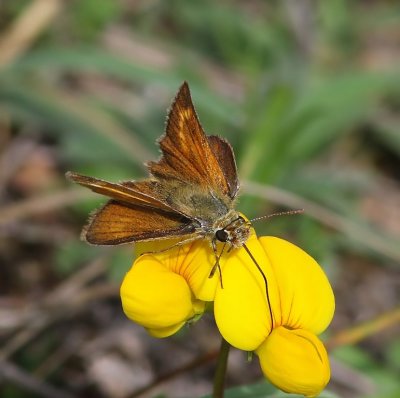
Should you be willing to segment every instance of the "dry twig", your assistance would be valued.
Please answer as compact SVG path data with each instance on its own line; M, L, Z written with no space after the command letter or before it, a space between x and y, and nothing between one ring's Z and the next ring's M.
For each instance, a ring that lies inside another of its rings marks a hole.
M5 360L29 342L43 330L56 321L68 317L73 312L78 310L82 311L87 303L105 296L116 295L117 288L108 286L105 290L104 286L100 287L94 287L95 290L90 289L87 292L87 285L99 276L105 272L105 259L97 259L77 272L51 292L40 302L31 305L22 313L20 321L15 323L16 328L21 327L4 345L0 353L0 360Z

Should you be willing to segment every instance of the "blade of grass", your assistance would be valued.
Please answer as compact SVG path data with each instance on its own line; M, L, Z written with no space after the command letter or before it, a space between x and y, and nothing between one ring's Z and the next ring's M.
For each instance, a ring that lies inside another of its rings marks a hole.
M342 233L350 238L371 249L391 260L400 263L400 246L397 242L382 235L382 233L375 232L359 225L348 218L340 215L316 203L292 193L276 187L247 181L243 185L247 195L259 197L282 206L283 205L292 208L301 208L305 209L305 213L326 225Z
M58 90L34 86L22 89L14 85L3 85L0 89L0 101L7 105L11 105L12 109L16 109L24 112L38 119L43 123L52 124L57 131L63 130L68 133L75 132L88 132L94 135L99 135L106 138L115 145L124 153L130 156L131 161L135 162L139 167L143 167L143 162L153 157L152 153L144 147L134 134L121 126L112 116L93 107L79 98L71 96Z

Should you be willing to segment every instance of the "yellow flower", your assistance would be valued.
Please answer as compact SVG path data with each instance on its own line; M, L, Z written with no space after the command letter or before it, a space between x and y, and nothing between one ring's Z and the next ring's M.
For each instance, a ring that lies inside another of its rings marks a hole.
M279 388L287 392L302 394L310 397L318 394L329 381L330 371L326 350L317 336L330 324L334 310L334 296L328 281L320 266L306 253L291 243L275 237L257 237L254 233L245 244L262 271L263 275L244 248L235 249L223 255L220 262L222 273L222 284L220 275L217 271L212 279L208 277L215 262L215 255L207 241L199 241L159 252L174 243L169 241L143 244L139 245L140 253L153 250L154 254L143 254L137 259L121 285L121 297L124 311L128 317L148 329L151 334L158 337L166 337L176 332L188 321L205 311L205 302L214 301L214 312L217 325L223 337L233 346L246 351L255 351L260 360L261 367L266 377ZM266 289L265 279L269 285Z
M256 351L259 357L262 370L266 376L272 383L285 392L300 394L311 397L318 395L324 388L329 381L330 377L330 370L328 357L325 348L316 335L309 331L304 329L290 329L280 326L273 330L270 335Z
M223 267L224 289L217 288L214 305L214 311L217 324L222 335L230 344L240 349L257 352L262 369L266 377L275 385L284 391L309 396L316 396L328 383L330 376L329 362L325 348L317 336L329 325L334 313L334 296L327 278L315 260L302 250L289 242L275 237L262 237L258 239L253 235L246 244L268 280L269 304L267 298L264 279L243 248L224 257ZM269 305L273 316L272 324Z
M199 241L181 246L177 246L165 251L159 251L171 246L176 242L170 240L139 244L136 249L139 253L154 252L140 255L123 280L120 291L123 309L128 318L145 327L154 337L166 337L175 333L188 321L204 312L206 303L214 299L216 287L219 282L217 277L209 278L211 264L215 262L215 257L207 242Z

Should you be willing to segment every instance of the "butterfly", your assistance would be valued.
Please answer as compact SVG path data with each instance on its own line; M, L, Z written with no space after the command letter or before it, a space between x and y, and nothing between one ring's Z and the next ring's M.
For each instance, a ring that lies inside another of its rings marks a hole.
M158 141L162 154L158 162L151 161L147 164L149 178L139 181L126 181L114 183L68 171L65 176L72 181L110 198L106 204L92 214L82 231L81 238L91 244L98 245L114 245L176 238L179 242L168 248L201 239L208 239L216 256L216 261L209 275L210 279L219 269L222 287L222 274L219 262L227 244L228 250L243 247L262 276L272 325L274 321L270 301L267 279L259 264L246 245L251 229L251 222L247 220L234 208L239 190L239 183L235 157L231 146L227 140L215 135L207 136L200 123L193 104L188 83L184 82L179 89L168 114L165 133ZM303 210L271 214L267 217L284 214L295 214ZM223 242L222 250L217 254L217 242ZM258 220L266 217L260 217L252 220Z
M232 248L243 247L250 234L251 224L235 210L235 203L238 195L239 185L235 157L231 145L224 139L216 135L207 136L204 131L196 114L188 84L183 82L171 106L167 120L165 133L158 141L162 155L158 161L152 161L147 164L149 178L139 181L126 181L114 183L68 171L67 178L77 183L109 198L108 202L91 216L82 232L82 239L91 244L100 245L116 245L126 243L178 238L180 244L201 239L208 239L216 253L216 242L222 242Z

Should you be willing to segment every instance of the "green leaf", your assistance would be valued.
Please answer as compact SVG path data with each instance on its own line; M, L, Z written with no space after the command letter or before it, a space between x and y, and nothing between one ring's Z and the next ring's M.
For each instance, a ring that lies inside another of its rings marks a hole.
M8 68L1 71L1 75L6 80L12 78L20 78L25 75L29 75L33 71L42 75L45 71L74 72L91 72L124 80L125 82L135 84L147 84L164 86L175 92L186 77L177 69L164 70L142 65L95 47L79 48L55 48L50 47L34 51L27 54ZM236 119L240 118L241 111L239 107L235 106L229 101L217 96L209 89L205 89L202 82L190 81L193 96L199 104L210 112L221 118L229 119L234 114Z
M278 390L270 384L266 382L257 384L241 386L225 390L225 398L260 398L273 396L271 394L275 393ZM213 398L209 395L201 398Z
M259 383L258 384L248 385L227 389L224 396L227 398L292 398L296 397L303 398L305 397L302 395L292 394L288 394L278 390L267 382ZM324 391L318 398L337 398L337 396L330 392ZM212 398L211 394L201 398Z
M50 128L63 140L74 146L72 152L79 154L79 149L84 151L88 157L95 152L97 159L101 155L112 160L123 158L127 161L133 162L141 166L143 161L149 158L151 153L141 143L137 137L133 135L110 116L93 108L88 104L77 99L63 96L57 92L44 90L43 87L34 86L30 87L25 84L24 88L10 82L0 85L0 103L7 107L18 118L28 118L33 122L40 123Z

